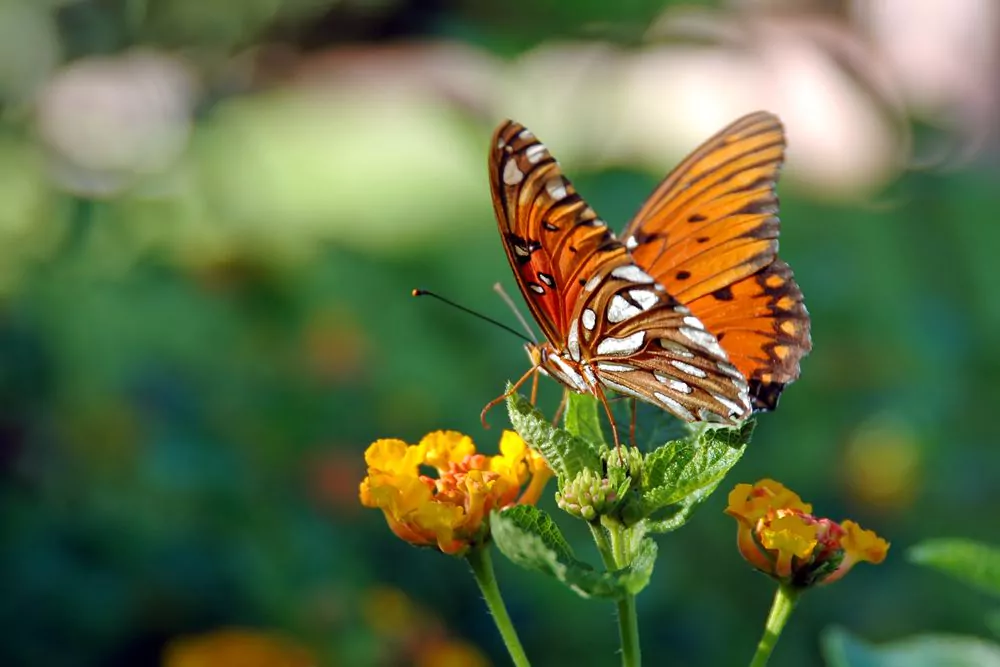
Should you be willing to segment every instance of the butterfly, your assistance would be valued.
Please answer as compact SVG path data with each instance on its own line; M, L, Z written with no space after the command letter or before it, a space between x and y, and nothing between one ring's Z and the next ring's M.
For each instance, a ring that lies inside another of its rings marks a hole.
M547 341L526 345L532 366L511 391L540 370L573 391L598 396L611 418L605 391L610 390L663 408L682 420L739 423L756 410L773 410L784 387L799 376L799 362L811 349L809 316L789 266L777 258L779 227L776 183L784 156L785 138L782 122L769 112L755 112L740 118L703 143L662 181L618 238L576 191L548 150L525 126L506 120L495 131L489 153L489 172L493 204L503 245L520 290ZM617 445L618 430L610 419Z

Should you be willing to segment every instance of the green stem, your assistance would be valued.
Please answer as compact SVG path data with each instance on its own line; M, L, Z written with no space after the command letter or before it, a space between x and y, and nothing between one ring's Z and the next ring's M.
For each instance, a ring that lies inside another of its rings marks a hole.
M780 584L776 593L766 624L764 633L759 643L755 654L749 667L765 667L783 629L796 605L800 591L789 585Z
M466 556L486 603L515 666L520 667L530 667L530 663L525 654L513 625L509 617L496 581L488 547L472 548Z
M641 663L641 654L639 641L638 624L634 595L627 595L617 601L617 608L619 624L619 628L622 650L622 667L639 667Z
M616 567L608 532L603 526L597 523L587 522L590 528L606 570L613 571Z
M628 566L627 541L626 528L618 523L608 522L602 525L593 523L589 524L600 554L607 570L612 571ZM635 596L626 595L616 601L623 667L638 667L642 664L638 630L638 622L635 604Z

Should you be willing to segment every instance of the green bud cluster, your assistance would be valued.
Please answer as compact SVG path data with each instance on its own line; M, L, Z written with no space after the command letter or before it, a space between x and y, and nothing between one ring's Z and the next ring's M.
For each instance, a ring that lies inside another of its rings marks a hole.
M617 449L607 449L603 455L609 478L614 482L622 482L627 478L631 480L633 486L638 486L641 482L644 459L644 455L636 446Z
M613 510L617 506L619 499L616 489L609 479L600 477L595 471L584 469L574 478L566 483L556 497L558 506L569 514L590 521Z

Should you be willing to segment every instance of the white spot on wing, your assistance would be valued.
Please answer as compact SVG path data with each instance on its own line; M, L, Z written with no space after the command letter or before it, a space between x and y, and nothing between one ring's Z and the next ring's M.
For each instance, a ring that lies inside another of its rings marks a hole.
M690 421L694 421L694 415L677 400L665 394L654 392L655 398L661 402L669 410L677 416L685 420Z
M573 320L570 326L567 336L567 345L570 356L574 361L579 362L581 358L579 339L578 320Z
M653 292L646 290L630 290L629 294L633 300L637 302L644 311L656 305L659 301L659 297Z
M725 358L727 356L719 344L715 336L709 332L702 329L697 329L685 326L680 326L679 332L694 343L699 346L720 357Z
M630 251L638 247L638 242L635 236L629 236L625 243L626 248Z
M740 371L730 363L725 361L717 361L717 366L720 371L734 379L740 380L742 383L745 379Z
M686 383L675 378L654 372L654 377L660 382L668 386L673 390L679 393L688 394L692 393L692 388Z
M694 377L703 378L707 378L707 373L702 369L678 360L671 360L670 363L677 369Z
M723 405L729 410L731 415L741 415L744 411L741 406L730 400L722 396L713 394L713 398Z
M581 318L584 328L589 331L593 330L596 324L596 315L595 311L587 307L582 313Z
M575 371L559 356L553 354L548 357L557 367L558 372L562 374L561 380L567 384L575 387L578 392L585 393L590 393L589 389L581 375Z
M584 375L591 386L597 385L597 380L592 370L589 365L581 365Z
M611 276L624 280L636 283L649 284L656 282L651 276L634 264L627 264L616 268L611 272Z
M523 180L524 176L523 172L518 167L515 159L508 159L504 166L502 178L505 184L509 186L515 186Z
M738 396L744 408L744 412L751 412L751 405L749 395L747 389L741 389Z
M641 313L641 310L628 302L625 298L618 294L614 294L606 312L607 319L613 323L618 323Z
M536 283L529 283L529 288L533 291L539 294L544 294L545 290L543 286Z
M627 355L635 353L643 344L645 335L645 331L639 331L631 335L620 338L606 337L599 342L596 350L598 354L602 354L615 355L613 354Z
M619 364L608 362L598 362L596 367L600 370L614 372L628 372L636 370L635 367L627 365Z
M660 338L659 343L662 348L671 352L674 354L683 358L694 358L695 354L682 345L674 341Z
M537 143L532 145L525 150L525 155L530 163L535 164L543 158L546 152L546 148L543 144Z
M564 182L561 177L555 177L546 182L545 187L549 196L556 200L561 200L567 196L567 190Z
M522 245L516 243L512 245L515 255L522 257L527 257L531 254L528 248Z
M520 132L518 136L522 139L527 140L533 139L535 136L531 131L526 128Z
M584 290L589 292L594 290L602 281L602 277L599 273L589 279L584 286Z
M690 315L684 317L683 321L685 325L698 329L704 329L703 323L696 317Z
M615 391L644 401L648 401L648 397L628 387L602 376L599 381L607 387Z

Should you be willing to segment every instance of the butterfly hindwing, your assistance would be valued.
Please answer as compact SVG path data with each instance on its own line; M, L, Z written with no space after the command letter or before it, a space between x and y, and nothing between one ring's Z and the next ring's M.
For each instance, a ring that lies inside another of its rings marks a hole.
M801 293L788 266L776 259L779 228L776 183L784 155L785 139L781 122L769 112L756 112L738 120L702 144L664 180L626 228L623 237L635 261L695 314L718 340L726 354L748 381L755 408L773 409L784 385L799 377L799 361L811 349L810 324Z
M780 260L776 260L769 266L731 286L699 298L688 305L717 336L732 362L749 381L754 408L773 410L784 386L799 377L799 361L811 348L809 316L800 290L794 281L790 268Z

